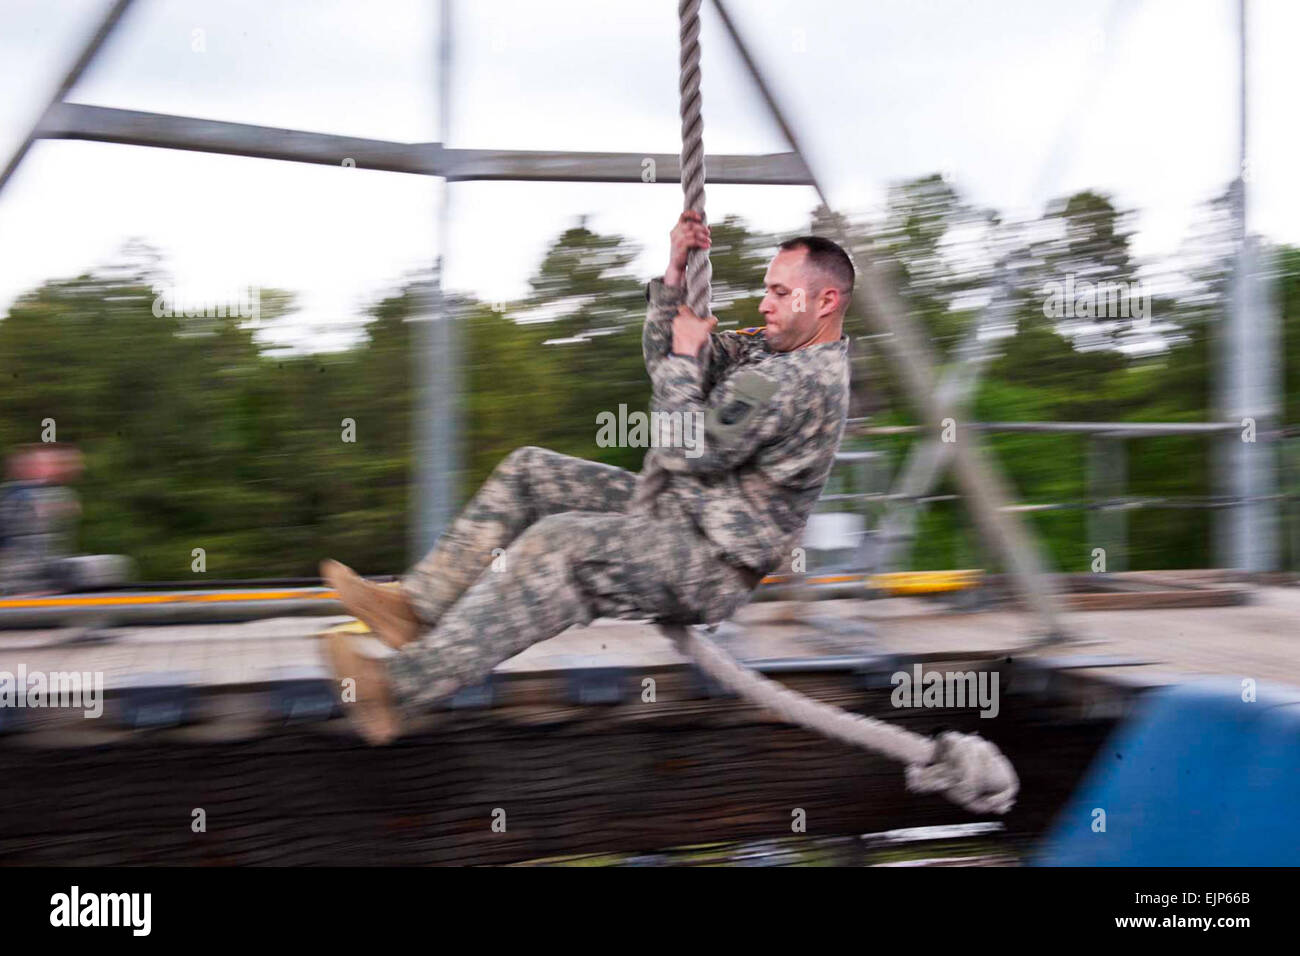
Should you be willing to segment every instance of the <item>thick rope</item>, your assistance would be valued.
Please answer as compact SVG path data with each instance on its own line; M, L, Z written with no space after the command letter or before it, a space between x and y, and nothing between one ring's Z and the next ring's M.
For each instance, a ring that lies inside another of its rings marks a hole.
M679 0L680 73L679 83L682 148L680 164L684 200L683 209L699 211L705 223L705 158L704 154L700 60L701 56L699 11L702 0ZM693 249L689 251L685 275L686 303L697 316L706 317L710 314L712 269L708 249Z
M742 665L710 640L700 628L660 622L659 627L713 680L780 719L832 739L886 756L906 766L905 778L909 791L920 793L937 792L975 813L1005 814L1013 807L1018 789L1018 779L1011 764L995 745L979 736L946 731L934 740L871 717L861 716L809 698Z
M661 627L710 677L752 703L786 721L831 738L885 755L906 765L906 784L912 792L942 792L950 799L976 813L1005 813L1013 806L1019 783L1010 763L993 744L976 735L944 733L935 741L876 719L860 716L808 698L741 665L697 629L662 623ZM681 177L685 209L705 214L705 174L701 89L699 0L679 0L681 151ZM710 315L712 269L708 249L691 249L685 274L686 303L697 316ZM638 506L653 499L665 484L662 470L650 467L633 500Z
M697 210L705 224L705 173L700 60L701 56L699 11L702 0L679 0L679 97L681 124L680 180L683 188L683 210ZM686 304L698 317L710 316L712 268L708 249L691 249L688 253L685 277ZM647 451L629 510L641 510L649 507L667 485L669 475L659 462L656 449ZM707 360L707 352L702 354L702 360Z

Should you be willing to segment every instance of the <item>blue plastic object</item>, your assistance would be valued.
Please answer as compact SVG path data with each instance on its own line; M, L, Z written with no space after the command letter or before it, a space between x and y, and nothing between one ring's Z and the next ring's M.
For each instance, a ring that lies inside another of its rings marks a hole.
M1034 863L1050 866L1300 866L1300 687L1258 684L1253 702L1243 701L1243 679L1221 677L1172 686L1149 692L1133 715L1106 741L1081 785L1053 825Z

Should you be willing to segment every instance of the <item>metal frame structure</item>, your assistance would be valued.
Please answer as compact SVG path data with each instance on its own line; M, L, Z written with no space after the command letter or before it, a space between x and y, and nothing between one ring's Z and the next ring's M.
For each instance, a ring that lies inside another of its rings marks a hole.
M1278 457L1276 442L1258 440L1258 432L1273 432L1280 417L1280 376L1277 370L1278 326L1265 284L1263 255L1258 243L1248 232L1247 182L1250 159L1248 149L1248 0L1237 0L1238 57L1238 172L1231 189L1235 258L1229 294L1229 320L1222 331L1220 378L1217 403L1220 417L1241 423L1249 417L1258 431L1254 442L1224 438L1219 454L1220 488L1244 504L1228 512L1218 534L1222 564L1251 572L1274 570L1278 567L1279 511L1276 501Z
M437 177L452 182L495 181L623 183L640 182L645 158L655 160L657 180L678 182L680 156L664 153L586 152L464 149L446 147L443 143L403 143L63 102L56 102L41 116L32 139L68 139L173 149L334 166L346 166ZM810 185L807 171L795 153L746 155L709 155L711 183L750 185Z
M452 182L494 180L546 182L640 182L643 160L654 158L659 183L672 183L680 180L680 156L672 154L455 149L448 147L452 49L452 0L442 0L437 79L441 104L440 143L401 143L68 103L66 98L130 8L132 0L115 1L53 93L33 128L0 174L2 190L37 139L75 139L428 175ZM447 248L449 191L445 187L439 213L440 247L417 336L416 376L420 389L416 442L415 511L411 545L417 555L430 546L450 518L456 495L457 447L458 330L442 289L443 255ZM1011 497L971 429L971 438L951 446L952 463L976 523L1007 564L1023 596L1051 634L1059 634L1058 616L1037 545L1009 515ZM937 387L928 346L912 327L881 270L856 249L868 320L882 335L910 397L924 420L937 423L949 414L948 400L961 390ZM712 0L724 28L791 150L763 155L708 155L709 182L721 184L812 186L828 209L832 208L795 135L722 0ZM1243 319L1250 296L1234 294L1234 363L1229 393L1234 416L1268 387L1250 376L1250 357L1259 354L1258 329ZM1238 522L1231 536L1231 565L1251 569L1270 552L1260 541L1275 532L1263 511L1254 510ZM1236 487L1251 491L1241 499L1254 502L1270 476L1259 458L1232 451ZM1042 423L1038 429L1136 434L1167 426L1123 423ZM1242 157L1245 170L1245 0L1240 0L1242 39ZM1241 245L1244 252L1244 179L1239 177L1238 203ZM1212 423L1180 427L1179 431L1222 431L1239 425ZM937 474L938 462L923 468L925 474Z
M38 139L71 139L407 173L442 178L444 182L491 181L624 183L640 182L645 159L653 159L658 183L680 181L680 155L672 153L455 149L449 147L452 46L452 0L441 0L437 82L441 107L439 143L403 143L70 103L65 100L127 13L133 0L115 0L52 94L40 116L0 174L1 191ZM414 447L416 451L411 550L414 557L426 552L450 520L456 497L460 429L457 410L459 335L453 313L442 292L443 256L447 247L449 190L444 189L438 224L440 248L416 329L415 377L419 390ZM811 175L798 152L750 155L709 155L707 159L711 183L746 185L813 185Z
M1006 506L1006 510L1021 513L1086 510L1088 546L1105 548L1107 571L1126 571L1127 567L1128 513L1140 510L1216 510L1229 514L1255 505L1273 509L1300 503L1300 493L1282 488L1268 494L1238 496L1230 487L1225 494L1193 497L1140 496L1126 493L1129 440L1157 437L1203 437L1215 443L1238 442L1242 427L1239 422L975 422L963 422L961 428L985 434L1014 433L1077 435L1088 439L1084 498L1074 501L1022 502ZM913 425L886 426L870 424L869 419L850 419L849 432L862 436L917 435L892 490L823 495L822 501L854 501L884 504L885 513L878 530L868 533L855 568L871 573L902 570L907 549L913 539L916 509L935 503L961 500L959 495L930 493L942 469L945 445L928 438L933 430ZM858 464L862 452L843 452L836 458L844 467ZM1259 436L1262 442L1281 442L1287 438L1287 430L1275 430ZM1279 481L1293 471L1279 465Z

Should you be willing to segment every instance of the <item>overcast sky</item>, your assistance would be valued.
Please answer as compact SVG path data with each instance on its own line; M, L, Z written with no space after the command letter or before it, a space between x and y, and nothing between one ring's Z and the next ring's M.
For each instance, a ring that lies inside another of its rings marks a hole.
M734 0L732 11L840 209L870 213L894 180L946 170L969 199L1016 217L1036 216L1047 199L1084 187L1101 188L1138 213L1136 251L1148 260L1172 253L1188 238L1199 208L1237 174L1236 0ZM109 261L128 237L158 246L179 287L199 293L263 284L296 291L302 305L287 341L324 348L344 341L365 307L435 257L439 182L427 177L81 142L41 142L0 197L0 309L47 278L73 275ZM415 143L438 139L437 4L429 0L138 0L69 101ZM450 145L469 147L674 152L678 151L676 2L669 0L462 0L456 3ZM642 276L663 268L668 231L680 205L679 186L458 183L452 188L448 284L491 300L518 297L549 240L585 213L593 230L624 233L643 245ZM1294 99L1300 87L1300 2L1251 0L1250 227L1274 240L1300 244L1300 184ZM18 144L81 43L108 5L107 0L0 0L0 164ZM709 152L770 152L785 148L706 3L703 37L705 140ZM709 216L739 213L757 227L781 233L804 226L815 197L803 187L710 187Z

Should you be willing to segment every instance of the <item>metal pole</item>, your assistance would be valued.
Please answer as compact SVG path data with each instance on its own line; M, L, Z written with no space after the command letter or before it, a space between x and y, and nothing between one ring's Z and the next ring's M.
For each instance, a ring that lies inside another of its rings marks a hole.
M449 305L443 288L449 235L450 179L443 179L439 200L437 226L437 255L424 306L426 313L415 325L413 340L416 346L415 365L418 405L415 417L415 520L411 526L410 554L414 561L427 552L451 521L457 497L460 466L459 446L460 332L455 309ZM449 140L453 46L452 0L441 0L438 49L439 141L444 144Z
M624 183L639 181L646 158L654 161L658 183L678 182L680 175L680 157L677 153L568 151L450 148L439 142L406 143L65 102L50 107L33 136L37 139L64 139L193 151L316 164L338 167L341 157L351 157L358 168L437 177L459 182L477 181ZM711 154L706 157L710 183L746 185L811 185L804 164L791 152L747 155Z
M1278 507L1273 497L1276 489L1274 422L1279 409L1276 367L1276 330L1261 250L1249 234L1247 192L1249 163L1248 148L1248 0L1238 0L1239 170L1232 187L1232 211L1235 254L1229 290L1224 375L1223 417L1240 424L1240 432L1223 439L1223 455L1229 494L1239 502L1224 515L1221 562L1230 568L1252 572L1272 570L1277 566Z
M1245 5L1244 0L1238 0L1237 18L1238 38L1238 170L1230 188L1230 209L1233 252L1224 319L1220 400L1221 418L1238 420L1246 414L1244 388L1244 257L1246 226L1244 167L1247 137L1246 114L1247 107ZM1225 567L1245 571L1247 560L1245 552L1249 526L1248 504L1239 503L1222 514L1217 535L1220 550L1219 563ZM1220 494L1239 497L1247 464L1241 454L1241 441L1239 434L1228 434L1221 439Z
M116 0L50 97L42 113L0 174L0 190L2 190L27 154L37 138L46 114L60 103L76 84L131 5L132 0Z

